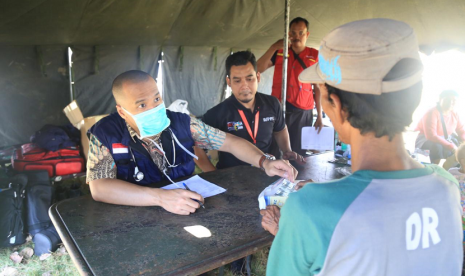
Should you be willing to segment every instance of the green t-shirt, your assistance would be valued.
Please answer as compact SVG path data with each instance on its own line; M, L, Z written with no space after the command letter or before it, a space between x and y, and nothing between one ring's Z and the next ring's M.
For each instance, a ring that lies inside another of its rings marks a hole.
M432 165L421 169L385 172L369 171L357 171L352 175L333 182L309 184L296 193L291 194L282 210L278 233L272 245L267 268L267 275L451 275L460 275L463 261L460 196L457 181L442 168Z

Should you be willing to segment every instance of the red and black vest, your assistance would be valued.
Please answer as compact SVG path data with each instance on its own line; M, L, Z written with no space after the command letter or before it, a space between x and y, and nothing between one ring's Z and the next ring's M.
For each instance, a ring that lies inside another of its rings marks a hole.
M313 109L314 107L314 101L312 88L311 84L300 83L298 79L299 74L304 70L297 59L295 59L291 48L289 51L287 85L287 102L298 108L306 110ZM282 86L282 77L283 55L283 50L279 50L276 56L272 90L272 95L276 97L281 102ZM318 61L318 50L307 47L299 55L303 62L309 67Z

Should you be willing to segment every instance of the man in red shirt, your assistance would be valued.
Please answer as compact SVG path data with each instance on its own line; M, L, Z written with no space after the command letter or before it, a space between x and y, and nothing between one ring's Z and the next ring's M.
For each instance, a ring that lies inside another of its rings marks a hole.
M458 114L454 109L459 95L455 90L445 90L440 95L440 99L438 105L430 109L422 118L416 128L417 131L420 131L416 141L416 147L430 150L430 158L432 163L438 164L441 159L444 159L452 155L456 151L457 146L450 138L457 135L459 140L465 141L465 127ZM442 113L447 134L445 134L443 128L441 117L441 111Z
M316 104L318 116L314 125L320 132L322 125L322 115L320 99L320 92L317 86L312 87L312 84L306 83L301 83L298 79L299 74L306 68L314 64L318 61L318 50L312 48L306 47L306 42L309 35L308 26L308 20L298 17L293 19L290 23L289 37L290 43L288 63L287 88L286 101L286 123L288 127L292 149L301 154L305 154L305 150L301 150L301 133L302 127L313 125L313 109ZM272 90L272 95L281 101L282 87L283 41L282 39L271 45L267 51L257 62L257 68L260 73L275 65Z

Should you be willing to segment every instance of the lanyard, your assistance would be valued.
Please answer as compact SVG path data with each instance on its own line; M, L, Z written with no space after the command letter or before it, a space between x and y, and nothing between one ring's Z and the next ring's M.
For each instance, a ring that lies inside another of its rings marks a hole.
M256 138L258 130L259 120L259 112L258 110L255 116L254 133L254 135L252 135L252 132L248 122L243 111L242 110L238 110L239 113L246 128L249 134L252 139L254 144L256 144Z

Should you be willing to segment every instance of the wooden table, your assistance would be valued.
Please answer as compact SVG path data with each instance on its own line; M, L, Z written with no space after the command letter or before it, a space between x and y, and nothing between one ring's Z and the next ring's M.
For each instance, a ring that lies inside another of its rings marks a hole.
M303 166L295 166L299 173L297 179L301 180L305 180L312 179L316 182L324 182L336 179L343 177L344 176L340 174L334 169L338 167L342 167L345 165L331 163L327 162L334 159L334 152L326 152L324 153L317 154L306 158L307 163Z
M277 179L269 177L259 169L248 166L241 166L202 174L202 178L227 189L227 192L204 200L206 209L199 208L196 213L186 216L174 215L159 207L134 207L113 205L96 202L89 196L71 199L54 204L50 209L50 216L81 275L196 275L216 268L253 253L262 248L271 244L274 237L262 229L257 197L263 189ZM333 179L341 176L333 172L335 165L326 161L332 158L332 153L309 157L307 166L300 168L299 180L303 177L321 181ZM212 236L207 238L197 238L186 231L183 227L200 225L210 229Z

